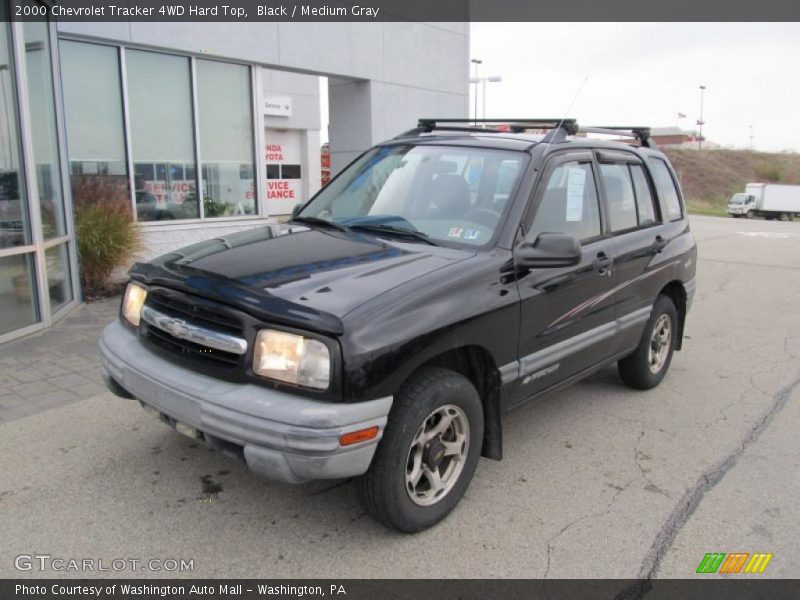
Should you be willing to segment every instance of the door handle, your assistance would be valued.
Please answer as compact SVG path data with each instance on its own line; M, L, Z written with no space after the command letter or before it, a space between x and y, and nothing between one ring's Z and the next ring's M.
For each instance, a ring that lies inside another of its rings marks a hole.
M608 256L603 252L599 252L593 262L593 266L598 273L602 275L611 273L610 268L613 263L613 258Z
M667 240L663 237L661 235L657 235L653 244L653 248L657 254L662 252L667 244Z

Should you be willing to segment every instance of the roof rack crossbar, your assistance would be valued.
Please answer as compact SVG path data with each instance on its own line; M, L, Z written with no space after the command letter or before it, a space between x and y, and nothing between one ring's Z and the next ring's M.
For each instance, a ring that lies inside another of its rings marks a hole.
M419 118L417 130L421 130L421 133L429 133L436 130L492 132L502 133L502 130L478 127L478 124L499 124L508 125L508 131L514 133L521 133L528 129L563 129L566 134L573 135L578 129L576 119L540 118L506 119L496 118L483 119L457 118ZM472 124L472 127L456 127L451 124ZM409 134L416 130L410 130Z
M642 146L655 149L659 148L651 138L651 128L644 126L588 126L586 127L580 127L579 131L587 133L597 133L602 134L617 135L634 138L640 142Z

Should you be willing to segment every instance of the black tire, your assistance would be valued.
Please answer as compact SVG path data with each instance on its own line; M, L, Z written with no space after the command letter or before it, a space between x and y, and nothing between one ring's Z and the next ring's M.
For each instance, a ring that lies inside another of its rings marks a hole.
M445 518L461 499L472 478L480 456L483 437L483 410L479 395L470 381L458 373L440 367L431 367L420 371L405 384L395 398L382 439L379 444L369 470L356 480L360 498L368 514L386 526L405 533L413 533L429 528ZM449 405L457 407L468 422L467 444L464 450L463 464L451 487L434 504L422 506L412 501L406 478L412 444L429 423L428 417L437 410Z
M781 213L779 216L779 220L783 222L785 222L791 220L791 218L789 214L787 213Z
M746 217L747 219L751 219L755 216L753 211L749 211L746 213Z
M650 389L658 385L663 379L669 368L674 351L676 338L679 328L677 311L673 302L670 298L661 294L656 301L637 349L630 355L618 362L618 370L621 378L625 384L632 388L644 390ZM662 318L668 319L670 334L663 361L658 361L660 366L654 371L651 367L651 356L650 352L654 337L654 330L663 322Z

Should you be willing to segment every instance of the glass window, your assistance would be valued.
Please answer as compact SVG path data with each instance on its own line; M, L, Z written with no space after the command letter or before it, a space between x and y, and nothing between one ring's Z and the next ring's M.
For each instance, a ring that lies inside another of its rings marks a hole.
M0 21L0 249L31 244L27 205L25 199L24 176L21 166L21 157L15 90L14 63L11 55L9 23ZM4 3L0 3L0 17L8 17Z
M45 239L66 235L63 198L61 187L54 95L49 42L49 24L44 21L26 21L23 26L25 46L25 58L28 96L27 103L30 116L32 139L32 162L35 169L41 213L43 233Z
M640 226L648 226L654 224L657 220L653 195L645 174L643 165L637 164L631 164L629 167L632 175L636 196L638 216Z
M506 207L506 201L498 201L498 190L507 185L497 175L502 165L514 187L524 166L525 154L485 149L432 146L393 145L374 148L353 163L334 181L321 191L299 216L320 218L373 232L389 228L416 231L441 241L481 246L490 241ZM484 166L477 175L477 196L472 196L469 177L473 176L465 166L477 160Z
M651 159L652 170L659 193L666 205L667 211L667 217L670 221L679 220L682 216L682 211L678 191L674 180L665 162L660 159Z
M637 227L638 223L634 190L627 164L609 164L601 163L599 168L605 191L610 230L614 232Z
M186 166L191 174L194 167L194 141L189 58L136 50L127 50L126 55L126 69L129 104L130 135L134 168L137 216L140 221L169 220L199 217L195 178L186 179Z
M572 161L558 165L550 174L541 194L539 205L531 228L526 237L526 241L533 242L539 234L545 232L570 234L582 241L601 235L599 204L591 163L587 162Z
M205 217L216 217L238 215L250 215L258 213L255 198L253 131L250 76L249 67L207 60L198 60L196 64L198 117Z
M280 165L276 164L267 164L266 167L267 179L280 179Z
M55 312L72 300L72 290L70 274L68 251L68 245L65 243L47 249L45 253L45 258L47 274L48 289L50 300L51 313Z
M297 165L284 164L282 167L282 179L301 179L301 165Z
M35 288L35 273L32 253L0 257L0 335L35 323L39 320Z
M60 47L67 139L69 151L72 194L74 209L79 214L84 207L95 203L110 204L130 207L130 193L125 151L124 131L118 50L109 46L61 40Z
M127 175L118 53L116 48L94 44L69 41L61 41L59 45L61 60L67 136L69 150L70 170L73 175L94 175L115 176L127 182Z

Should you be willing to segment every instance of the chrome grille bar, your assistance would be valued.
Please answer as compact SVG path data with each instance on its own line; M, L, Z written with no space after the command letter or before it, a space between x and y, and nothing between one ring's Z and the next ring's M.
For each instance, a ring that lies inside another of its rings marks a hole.
M247 341L241 338L201 327L180 319L169 316L146 305L142 307L141 318L149 324L175 337L221 351L242 355L247 352Z

